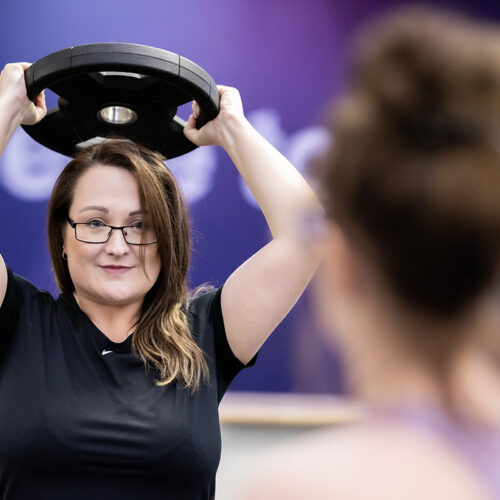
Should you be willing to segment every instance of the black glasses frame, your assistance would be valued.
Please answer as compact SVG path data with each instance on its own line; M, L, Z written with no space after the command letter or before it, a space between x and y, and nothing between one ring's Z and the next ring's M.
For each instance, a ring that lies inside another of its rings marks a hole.
M79 239L77 236L77 229L76 231L78 225L87 225L89 224L84 222L82 223L72 221L68 216L67 221L74 230L75 235L75 239L82 242L90 244L103 244L107 242L111 236L113 230L121 230L123 238L127 244L139 246L155 244L157 241L142 243L133 243L128 241L126 235L125 229L128 228L134 227L133 225L119 226L113 226L103 223L103 227L104 226L109 228L109 232L107 237L105 241L99 242L95 242Z

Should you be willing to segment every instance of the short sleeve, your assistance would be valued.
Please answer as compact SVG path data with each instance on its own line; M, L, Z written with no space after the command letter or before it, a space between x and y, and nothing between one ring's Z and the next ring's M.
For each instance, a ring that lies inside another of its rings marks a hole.
M194 321L192 324L194 327L193 335L199 338L200 345L210 357L211 349L214 354L215 368L217 383L218 400L221 400L224 394L237 374L243 369L254 365L257 358L257 354L246 366L235 356L230 347L227 339L221 307L221 297L222 287L206 293L191 300L189 310L191 311ZM212 340L212 346L208 345L210 337Z
M0 356L4 356L3 355L15 330L18 321L19 313L24 301L23 297L21 284L14 274L11 269L7 267L7 285L6 294L0 309Z
M234 378L242 369L250 367L254 365L257 358L257 353L247 365L243 364L234 354L229 345L226 334L223 318L221 304L221 297L222 287L215 291L211 305L210 316L213 323L216 327L215 343L218 356L218 372L219 370L218 384L219 400L220 400Z

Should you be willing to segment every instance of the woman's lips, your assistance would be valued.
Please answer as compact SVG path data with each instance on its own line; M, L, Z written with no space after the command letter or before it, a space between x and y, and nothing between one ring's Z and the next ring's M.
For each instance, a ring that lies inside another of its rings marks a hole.
M130 267L109 265L111 266L100 266L106 273L111 274L121 274L126 272L130 270L132 268Z

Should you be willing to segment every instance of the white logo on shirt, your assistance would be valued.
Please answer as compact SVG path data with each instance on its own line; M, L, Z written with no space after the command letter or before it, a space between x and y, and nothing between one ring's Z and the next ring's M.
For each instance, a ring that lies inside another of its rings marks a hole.
M114 352L110 350L103 350L101 354L104 356L105 355Z

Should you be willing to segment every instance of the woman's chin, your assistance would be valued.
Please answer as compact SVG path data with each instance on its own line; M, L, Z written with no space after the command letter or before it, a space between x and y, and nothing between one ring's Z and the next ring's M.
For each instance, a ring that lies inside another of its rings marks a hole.
M140 302L143 299L135 294L131 294L129 289L120 289L113 288L87 294L84 294L93 301L92 302L105 306L121 307L126 306Z
M125 306L140 302L138 296L131 296L130 293L112 293L103 298L103 303L110 306Z

